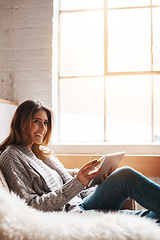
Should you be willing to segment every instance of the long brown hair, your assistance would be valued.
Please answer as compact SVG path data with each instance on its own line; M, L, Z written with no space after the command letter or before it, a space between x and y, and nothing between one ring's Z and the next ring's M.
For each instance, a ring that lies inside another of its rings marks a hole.
M52 126L52 114L50 110L42 105L39 101L27 100L26 100L18 106L13 117L10 128L10 133L8 137L0 144L0 151L3 151L7 146L11 144L25 146L31 143L31 139L29 133L29 132L31 121L36 112L40 110L44 110L46 112L48 119L48 125L47 132L43 140L42 146L46 146L49 142L51 136ZM50 151L42 150L41 146L35 143L34 145L33 143L32 149L36 156L38 157L39 155L45 157L51 153Z

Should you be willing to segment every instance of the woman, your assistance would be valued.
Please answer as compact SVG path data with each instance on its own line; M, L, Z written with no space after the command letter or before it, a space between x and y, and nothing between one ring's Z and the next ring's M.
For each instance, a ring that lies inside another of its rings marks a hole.
M28 100L18 106L13 118L9 135L0 146L1 155L0 156L0 165L8 184L9 188L25 200L27 204L39 210L46 211L58 211L85 212L89 210L107 211L111 210L115 211L120 209L125 199L129 197L135 200L147 210L135 211L126 211L129 213L156 219L158 223L160 220L160 186L150 180L131 168L125 167L119 169L108 176L104 175L104 178L99 186L87 189L88 184L100 173L101 169L98 169L99 161L94 159L80 169L75 177L71 176L53 153L46 147L50 139L52 127L52 115L50 110L46 108L39 102Z

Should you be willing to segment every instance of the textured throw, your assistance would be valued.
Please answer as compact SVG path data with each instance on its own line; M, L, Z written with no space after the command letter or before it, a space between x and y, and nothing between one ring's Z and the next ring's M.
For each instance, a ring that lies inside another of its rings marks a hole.
M151 220L135 216L117 213L107 213L109 214L92 212L88 213L73 213L59 212L47 213L36 210L29 207L20 199L16 196L7 192L7 191L0 186L0 240L81 240L79 239L88 240L151 240L160 240L160 226L159 226Z

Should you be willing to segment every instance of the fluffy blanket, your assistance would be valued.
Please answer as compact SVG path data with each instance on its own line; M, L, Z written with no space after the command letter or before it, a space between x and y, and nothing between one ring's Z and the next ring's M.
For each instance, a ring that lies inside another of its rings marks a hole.
M20 199L14 195L12 195L2 188L0 188L0 239L3 240L81 240L79 239L88 240L136 240L134 239L143 240L156 240L160 239L160 227L153 221L135 216L117 213L101 213L93 212L81 214L77 213L70 213L60 212L46 213L38 211L29 207Z

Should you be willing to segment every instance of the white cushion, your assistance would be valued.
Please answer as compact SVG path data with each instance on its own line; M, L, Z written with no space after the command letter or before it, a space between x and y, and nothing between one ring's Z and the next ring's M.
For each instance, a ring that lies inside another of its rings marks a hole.
M0 240L19 240L17 239L25 240L83 240L128 240L159 240L160 232L160 228L154 221L136 216L117 213L100 213L96 212L84 213L72 213L60 212L46 213L38 211L28 206L20 199L14 195L11 194L3 188L0 188Z

